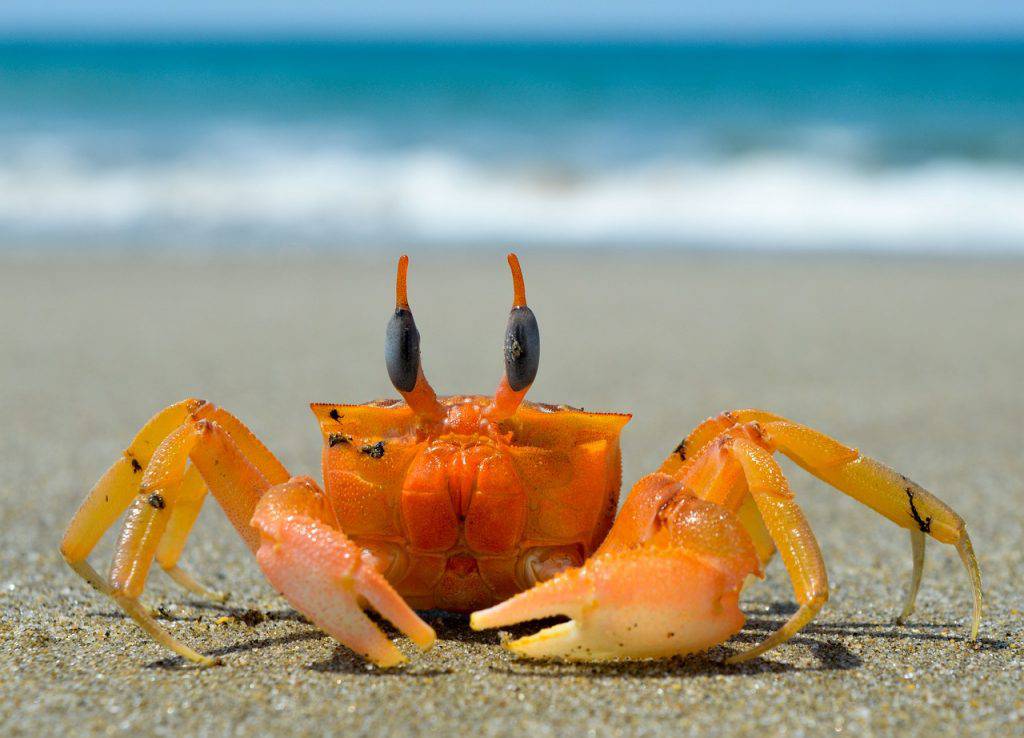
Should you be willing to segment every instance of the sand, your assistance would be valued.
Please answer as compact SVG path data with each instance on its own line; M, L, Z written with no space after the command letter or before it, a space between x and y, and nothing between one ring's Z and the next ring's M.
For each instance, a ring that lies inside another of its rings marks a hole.
M604 666L524 663L503 652L496 633L473 634L462 617L429 614L441 637L434 650L396 672L371 668L300 619L270 588L215 506L206 511L185 556L190 569L233 596L224 609L195 601L154 572L147 595L170 629L202 651L223 657L224 666L200 671L165 653L65 567L57 551L61 531L87 489L151 412L185 396L198 394L238 412L294 472L318 472L319 439L308 401L358 401L392 394L382 362L382 333L390 310L392 266L388 259L298 255L231 259L5 257L0 266L0 534L0 735L114 734L209 735L300 734L628 735L890 733L940 735L1024 733L1022 539L1024 300L1024 262L816 256L720 256L668 253L524 253L529 297L540 319L544 351L533 399L636 413L623 438L626 485L654 467L696 421L731 406L760 406L812 424L888 462L937 493L965 517L978 549L988 601L980 642L965 641L971 607L967 577L951 549L932 544L917 613L907 626L893 624L911 571L907 534L791 466L785 467L821 541L832 584L832 599L814 623L790 643L743 667L722 666L725 648L688 660ZM510 287L500 253L463 254L415 253L410 284L429 376L441 392L487 391L497 384ZM767 579L744 593L749 625L735 645L758 639L793 612L793 592L776 561ZM108 537L93 558L104 571L112 548Z

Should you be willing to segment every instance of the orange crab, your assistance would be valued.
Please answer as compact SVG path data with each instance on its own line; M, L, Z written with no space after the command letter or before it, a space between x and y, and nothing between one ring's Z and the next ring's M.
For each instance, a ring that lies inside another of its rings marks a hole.
M250 549L270 583L298 610L335 639L381 667L397 665L405 657L362 610L371 606L425 651L436 638L413 608L471 612L470 625L479 630L560 614L572 619L506 645L522 657L591 660L663 657L703 651L728 639L745 624L737 600L746 579L761 572L777 548L792 580L799 610L761 644L730 657L730 663L750 659L789 639L813 618L828 598L827 576L817 542L774 458L775 451L909 531L915 567L902 618L912 613L922 571L926 535L956 547L970 575L975 596L971 638L977 638L982 602L980 573L963 521L951 508L908 478L815 430L761 410L730 411L702 422L677 446L657 471L638 481L615 519L621 476L619 433L631 417L523 401L539 368L539 332L516 255L509 255L515 294L505 339L505 374L494 396L437 397L422 372L418 334L406 296L407 256L399 259L396 308L386 333L386 364L391 381L404 398L358 405L312 404L323 435L323 490L309 477L294 477L235 416L202 400L187 399L156 414L94 487L68 527L60 550L70 566L97 589L108 595L155 640L195 663L214 663L168 634L139 602L153 559L184 589L217 598L177 565L208 489ZM91 549L127 508L107 581L86 562Z

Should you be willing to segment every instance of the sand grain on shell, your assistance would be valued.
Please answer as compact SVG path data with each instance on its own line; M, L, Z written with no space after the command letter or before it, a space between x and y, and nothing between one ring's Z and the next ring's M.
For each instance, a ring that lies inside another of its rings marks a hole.
M199 671L171 658L67 570L57 553L58 537L85 491L152 411L190 394L206 397L239 413L294 471L316 472L320 441L307 401L358 401L391 394L382 360L383 331L393 300L393 265L383 260L334 257L181 263L158 257L100 262L46 257L0 264L0 419L0 712L0 734L17 736L67 734L241 735L245 734L526 735L883 734L1021 734L1024 716L1021 485L1024 472L1019 429L1024 404L1019 374L1024 363L1024 263L795 257L523 253L529 299L540 320L544 353L534 399L636 413L623 441L627 481L655 467L696 421L728 407L757 405L811 423L892 464L951 503L968 521L985 575L988 607L979 645L964 641L970 604L967 578L953 553L931 545L918 612L907 626L893 625L910 571L906 534L787 465L828 560L833 596L822 615L793 642L742 668L721 666L724 648L698 659L598 667L518 662L498 647L498 633L472 634L461 617L429 614L441 638L434 650L393 673L368 667L294 614L269 588L217 509L206 510L185 558L192 571L234 596L226 608L197 603L154 573L147 597L168 627L197 648L223 658L225 666ZM503 325L512 293L501 254L453 255L414 254L409 284L428 374L440 392L489 391L499 379ZM792 593L777 561L766 581L746 593L749 626L734 646L758 639L792 613ZM109 536L93 559L104 570L112 548Z

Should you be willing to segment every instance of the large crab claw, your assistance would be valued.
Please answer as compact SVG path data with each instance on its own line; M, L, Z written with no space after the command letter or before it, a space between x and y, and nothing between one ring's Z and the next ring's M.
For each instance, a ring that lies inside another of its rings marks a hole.
M362 610L369 605L406 635L422 650L428 650L436 639L433 629L419 618L377 570L375 562L339 530L330 525L322 496L314 482L307 478L298 478L269 490L260 501L252 520L262 539L256 558L271 584L283 594L293 606L331 636L365 658L382 667L395 666L408 660Z
M470 625L475 629L493 628L556 615L568 616L572 620L543 629L535 634L505 643L516 654L530 658L557 658L586 661L651 658L697 653L725 640L741 628L745 619L738 606L738 594L744 580L684 551L645 549L606 554L593 558L582 567L565 572L494 607L473 613Z
M608 543L581 567L570 569L493 607L472 614L470 622L474 629L496 628L530 620L561 615L572 619L505 644L514 653L529 658L556 658L585 661L654 658L698 653L722 642L742 628L745 619L738 606L738 596L748 574L760 572L756 556L734 516L722 508L679 492L679 486L652 478L647 494L634 496L632 510L624 510ZM629 544L623 538L636 540L637 521L644 519L650 524L641 532L642 542Z

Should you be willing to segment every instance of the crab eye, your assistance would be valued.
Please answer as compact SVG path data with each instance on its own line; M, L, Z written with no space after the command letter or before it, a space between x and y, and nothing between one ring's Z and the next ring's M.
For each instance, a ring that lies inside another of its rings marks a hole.
M504 350L506 375L510 389L519 392L533 383L538 371L540 354L540 340L539 327L533 311L526 305L513 307L510 313L506 331Z
M408 308L397 307L388 324L385 341L385 356L387 370L392 383L400 392L411 392L416 385L420 364L420 336L411 312Z

